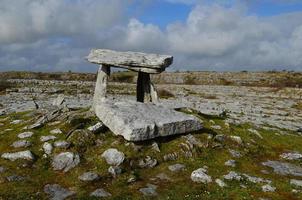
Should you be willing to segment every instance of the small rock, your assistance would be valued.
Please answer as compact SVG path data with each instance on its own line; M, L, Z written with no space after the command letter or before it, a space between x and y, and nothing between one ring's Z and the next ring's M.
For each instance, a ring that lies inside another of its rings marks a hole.
M146 156L146 158L140 160L138 165L140 166L138 167L145 168L152 168L156 166L157 165L157 161L156 159L152 159L150 156Z
M136 176L132 175L128 178L127 183L132 183L136 181L137 180Z
M16 124L14 125L19 124L23 121L21 120L14 120L10 123L12 124Z
M222 188L228 186L220 179L215 179L215 181L218 185L219 186Z
M242 177L240 175L233 171L230 171L228 174L223 176L225 178L223 179L230 180L238 180L238 181L242 180Z
M275 192L276 188L268 184L267 185L263 185L262 187L262 191L265 192Z
M95 197L107 197L112 196L110 193L101 188L100 188L98 189L97 189L90 194L90 196Z
M117 175L121 174L122 173L122 169L118 166L110 166L108 169L108 171L114 178L118 176Z
M18 159L30 160L31 161L35 159L34 155L30 152L32 151L27 150L25 151L23 151L11 153L3 153L1 156L2 158L7 159L11 161L14 161Z
M81 176L77 177L80 179L79 180L87 182L95 181L100 179L99 175L93 172L87 172L83 173Z
M74 193L76 192L70 191L64 188L57 184L48 184L44 186L44 192L49 195L51 200L63 200L76 194Z
M16 141L10 146L13 146L15 148L21 148L28 147L32 145L32 143L26 140L18 140L20 141Z
M182 171L185 169L185 165L181 164L176 164L168 166L168 169L173 172L177 172Z
M6 178L8 182L16 182L25 180L25 177L16 175L12 175L7 177Z
M234 167L236 166L236 161L234 160L229 160L224 163L226 167L227 166Z
M50 155L52 153L53 147L50 143L46 142L42 145L44 146L42 147L45 153L45 154Z
M172 161L177 160L178 156L179 155L175 152L171 153L164 155L163 160L166 161Z
M111 148L109 149L108 149L100 156L104 158L105 158L106 162L110 165L114 165L117 166L123 163L123 162L125 158L124 153L117 150L118 149Z
M256 130L254 129L248 129L248 131L252 133L261 139L263 139L262 135Z
M57 141L54 143L54 147L59 148L61 148L66 149L70 147L70 142L64 141Z
M299 166L289 163L277 161L272 161L268 160L270 161L264 162L263 161L262 165L270 167L274 169L274 172L280 175L287 175L298 176L302 177L302 168Z
M269 180L257 177L248 175L249 174L241 174L247 178L247 180L253 183L264 183L271 184L271 181Z
M155 152L160 152L160 149L158 143L154 142L153 142L151 146L152 150L157 151Z
M280 155L281 158L289 160L300 160L302 158L302 154L301 154L297 152L293 152L289 153L284 153Z
M156 191L156 188L152 187L145 187L147 188L142 188L138 190L145 196L157 196L158 195Z
M45 142L56 139L56 136L50 135L48 136L41 136L40 139L41 142Z
M156 179L157 178L163 181L171 181L171 178L164 173L160 173L156 175Z
M62 131L61 130L57 128L58 129L54 129L50 131L50 134L62 134Z
M32 132L23 132L22 134L21 132L18 136L18 138L22 139L31 137L34 133Z
M62 171L66 172L78 165L80 162L80 160L79 155L71 152L64 152L54 156L54 158L52 164L53 169L56 170L64 170Z
M231 155L235 158L240 158L242 156L241 153L235 150L230 149L229 151Z
M200 168L196 170L191 173L191 180L194 182L203 183L207 184L205 183L209 183L212 182L212 178L208 175L206 174L207 170L208 169Z
M221 130L223 128L219 125L215 125L211 126L212 129Z
M290 184L298 187L302 187L302 180L292 179L290 180Z
M232 135L231 137L230 135L230 139L235 142L239 144L240 146L243 142L241 138L242 137Z
M87 128L87 129L95 134L100 132L106 128L106 126L101 122L99 122L94 125Z

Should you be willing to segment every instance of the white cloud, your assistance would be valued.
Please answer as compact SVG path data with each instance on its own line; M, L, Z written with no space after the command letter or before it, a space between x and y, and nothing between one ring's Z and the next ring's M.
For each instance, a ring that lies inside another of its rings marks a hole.
M41 71L58 71L62 70L85 71L95 71L97 66L88 64L84 58L91 48L108 48L118 50L127 50L171 54L175 57L172 69L195 70L243 70L292 69L302 71L302 12L281 15L270 17L260 17L247 15L247 9L241 3L227 8L218 4L198 4L193 8L185 22L170 23L165 29L160 29L156 24L146 24L126 14L127 4L132 1L118 0L107 1L103 0L96 1L90 0L21 0L17 1L5 0L0 0L0 70L8 70L17 69Z

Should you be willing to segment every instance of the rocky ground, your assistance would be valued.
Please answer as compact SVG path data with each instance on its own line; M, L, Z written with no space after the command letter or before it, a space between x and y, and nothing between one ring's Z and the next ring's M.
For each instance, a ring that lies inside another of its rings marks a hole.
M94 83L81 81L19 80L15 79L10 81L14 87L7 89L0 97L0 199L98 199L104 197L108 199L273 199L302 199L302 88L284 88L207 85L185 85L165 84L157 85L161 99L160 104L174 108L181 112L194 115L203 121L204 129L196 133L163 138L137 143L127 142L121 137L116 136L103 126L89 109L91 103ZM126 83L109 83L109 98L128 99L135 99L135 85Z

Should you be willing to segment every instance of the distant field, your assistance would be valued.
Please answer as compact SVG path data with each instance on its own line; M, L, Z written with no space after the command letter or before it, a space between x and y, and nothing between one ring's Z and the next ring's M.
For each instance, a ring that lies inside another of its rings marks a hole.
M221 85L244 86L274 87L295 87L302 88L302 72L277 72L273 71L267 72L248 72L242 71L244 72L166 72L152 76L153 82L161 84L175 84L198 85ZM84 73L62 72L53 73L31 72L0 72L0 80L11 79L28 79L51 80L67 80L90 81L96 81L96 73ZM127 82L132 83L136 82L137 77L137 73L133 72L127 72L113 72L110 78L110 81L115 82Z

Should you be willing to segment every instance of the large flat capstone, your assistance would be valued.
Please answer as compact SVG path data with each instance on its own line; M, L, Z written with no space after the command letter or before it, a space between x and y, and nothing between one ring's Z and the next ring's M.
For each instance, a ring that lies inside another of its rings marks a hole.
M114 134L123 136L127 141L141 141L163 136L173 135L187 133L197 131L202 128L202 122L194 116L185 114L163 106L147 103L120 101L115 102L108 100L104 100L97 105L95 110L98 117Z

